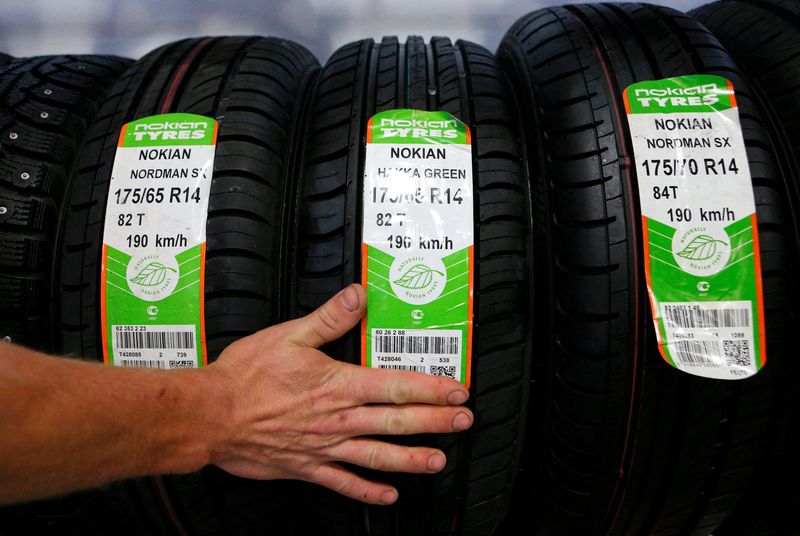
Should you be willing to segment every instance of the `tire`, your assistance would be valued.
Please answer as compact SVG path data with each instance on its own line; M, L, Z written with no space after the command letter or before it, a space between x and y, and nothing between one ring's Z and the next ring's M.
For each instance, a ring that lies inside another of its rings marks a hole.
M749 78L753 92L766 111L766 115L775 143L783 149L781 165L787 177L800 177L800 137L796 131L800 115L800 104L797 93L800 83L800 6L793 2L771 0L764 2L742 1L716 2L694 10L690 13L710 29L728 50L744 74ZM800 462L795 453L797 443L793 440L800 423L800 398L797 394L799 387L800 367L794 359L782 378L784 395L778 405L783 409L781 425L772 441L775 446L760 470L758 478L750 487L731 516L716 533L721 536L786 534L799 525L800 497L796 484L800 478ZM789 200L793 204L795 225L800 225L800 181L790 180ZM800 310L795 306L793 312L796 326L800 320ZM795 305L800 295L795 287L793 296Z
M390 481L399 487L399 502L392 507L368 508L330 493L319 492L313 500L317 507L305 534L490 535L506 513L520 455L528 388L530 347L527 333L530 292L529 198L512 94L491 53L469 42L434 37L427 46L421 38L411 36L404 45L389 36L378 44L369 39L346 45L334 53L322 71L312 107L313 127L306 142L301 190L297 193L299 238L295 258L293 316L310 312L346 285L360 281L361 211L367 120L377 112L398 108L448 111L471 127L475 193L475 304L471 399L476 421L470 432L409 439L410 444L434 445L444 451L449 462L441 474L423 477L370 474L369 478ZM324 350L339 360L360 363L360 339L356 330Z
M790 275L797 264L791 250L796 238L785 202L787 190L762 115L748 85L718 41L699 22L667 8L632 3L578 5L536 11L518 20L504 37L498 52L498 59L512 79L522 106L532 179L536 251L534 343L534 384L541 388L532 396L525 473L515 506L517 519L533 534L706 535L719 525L736 503L768 445L778 398L777 380L791 357L787 352L790 318L788 292ZM623 89L635 82L695 73L718 74L734 82L753 183L759 227L769 363L758 375L742 381L713 381L685 374L664 363L657 350L644 280L636 173L622 98Z
M0 335L20 344L47 351L52 349L53 257L65 190L82 145L88 124L92 121L105 95L129 61L110 56L46 56L12 60L0 69L0 297Z
M0 337L30 347L46 351L53 351L53 315L57 286L53 279L59 227L64 207L64 197L88 128L110 88L131 60L110 56L47 56L16 59L0 54L0 208L0 251ZM92 495L77 494L59 499L30 502L0 509L0 525L3 535L60 533L69 534L102 532L105 528L114 526L107 517L107 512L95 509L90 519L85 514L85 507L92 502Z
M285 319L283 264L293 230L286 226L283 214L294 171L293 163L306 96L319 68L313 56L299 45L280 39L253 37L223 37L181 40L155 50L130 67L115 86L92 127L70 195L61 254L61 338L64 351L102 362L98 284L104 215L117 138L123 124L142 117L167 112L192 113L217 118L219 125L206 228L207 238L205 272L205 322L208 360L212 363L231 342ZM211 466L196 474L136 481L119 493L163 503L153 533L176 531L199 535L224 534L289 533L280 527L292 523L291 502L282 483L241 480Z

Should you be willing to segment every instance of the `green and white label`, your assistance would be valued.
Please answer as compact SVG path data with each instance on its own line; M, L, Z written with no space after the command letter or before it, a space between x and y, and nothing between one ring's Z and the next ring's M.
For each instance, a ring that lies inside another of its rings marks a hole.
M721 379L738 379L753 376L764 364L766 359L760 260L754 198L748 161L733 86L724 78L708 75L690 75L662 80L642 82L627 87L624 96L634 151L642 216L646 274L659 347L665 360L681 370L699 376Z
M416 371L458 379L469 386L472 326L473 232L472 157L469 128L449 113L401 109L382 112L369 119L363 197L362 283L368 294L368 311L362 326L362 364L369 367Z
M196 115L175 113L148 117L127 124L122 128L113 166L104 224L101 293L101 318L105 361L112 365L169 369L199 367L205 363L203 297L207 211L214 159L217 125L214 119Z

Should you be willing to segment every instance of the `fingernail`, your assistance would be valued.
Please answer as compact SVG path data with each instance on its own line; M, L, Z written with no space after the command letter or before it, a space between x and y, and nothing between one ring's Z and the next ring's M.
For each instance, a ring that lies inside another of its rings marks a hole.
M454 418L452 422L453 428L458 431L465 430L471 426L472 422L469 416L463 412L459 412Z
M469 396L467 391L461 390L457 390L452 392L448 395L447 400L448 404L453 405L460 405L466 402Z
M383 493L381 499L382 504L388 505L394 503L397 499L397 490L389 490L384 492Z
M428 458L427 465L428 470L432 472L439 472L445 467L446 461L445 457L441 454L436 453L432 455Z
M346 310L350 311L356 311L359 306L359 298L358 294L356 290L353 286L349 286L342 290L339 295L339 299Z

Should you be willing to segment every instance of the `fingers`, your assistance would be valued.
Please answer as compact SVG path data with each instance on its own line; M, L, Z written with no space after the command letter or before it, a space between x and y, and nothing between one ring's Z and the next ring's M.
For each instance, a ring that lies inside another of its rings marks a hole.
M322 345L337 339L345 334L359 322L364 312L366 304L366 299L363 287L354 284L345 288L316 310L305 317L282 324L282 330L289 344L300 347L317 348Z
M443 453L436 449L424 447L407 447L370 439L354 439L336 446L328 454L335 460L352 464L379 471L415 473L435 473L441 471L446 464L446 459Z
M436 449L424 447L406 447L369 439L354 439L334 447L328 454L332 459L379 471L417 473L435 473L440 471L446 466L446 459L443 453ZM392 504L397 498L397 491L389 485L372 482L358 476L338 465L329 463L321 465L312 476L311 481L317 483L348 497L371 504Z
M436 433L450 433L462 431L470 427L473 421L473 416L470 410L462 407L446 407L408 404L403 406L364 406L341 411L330 420L329 429L323 430L327 433L345 434L351 437L367 435L406 435Z
M452 379L405 371L397 371L381 369L369 369L361 367L352 367L351 372L354 376L352 384L359 388L358 403L380 403L403 404L413 403L443 405L463 405L469 397L469 392L462 384Z
M309 480L350 498L374 505L388 505L393 503L397 500L398 494L396 489L386 484L372 482L356 475L335 464L323 464L316 469Z

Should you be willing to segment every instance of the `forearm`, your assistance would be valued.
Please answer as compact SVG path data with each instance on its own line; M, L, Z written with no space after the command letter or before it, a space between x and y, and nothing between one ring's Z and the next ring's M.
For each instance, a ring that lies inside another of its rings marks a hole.
M161 371L116 368L50 357L7 344L0 344L0 438L0 504L66 492L128 477L161 473L186 472L198 469L209 462L213 446L219 444L225 421L225 398L202 370Z
M471 427L473 415L461 405L470 397L464 386L453 380L404 371L375 370L335 361L315 349L342 336L359 323L365 311L365 295L362 286L352 284L308 316L268 328L230 344L212 365L200 370L162 371L116 368L50 357L0 342L0 504L53 495L133 476L194 471L211 462L240 477L263 479L298 479L320 484L354 499L374 504L392 504L398 496L394 487L370 481L339 464L344 463L381 471L428 473L440 471L447 462L442 452L433 448L393 445L374 436L451 433Z

